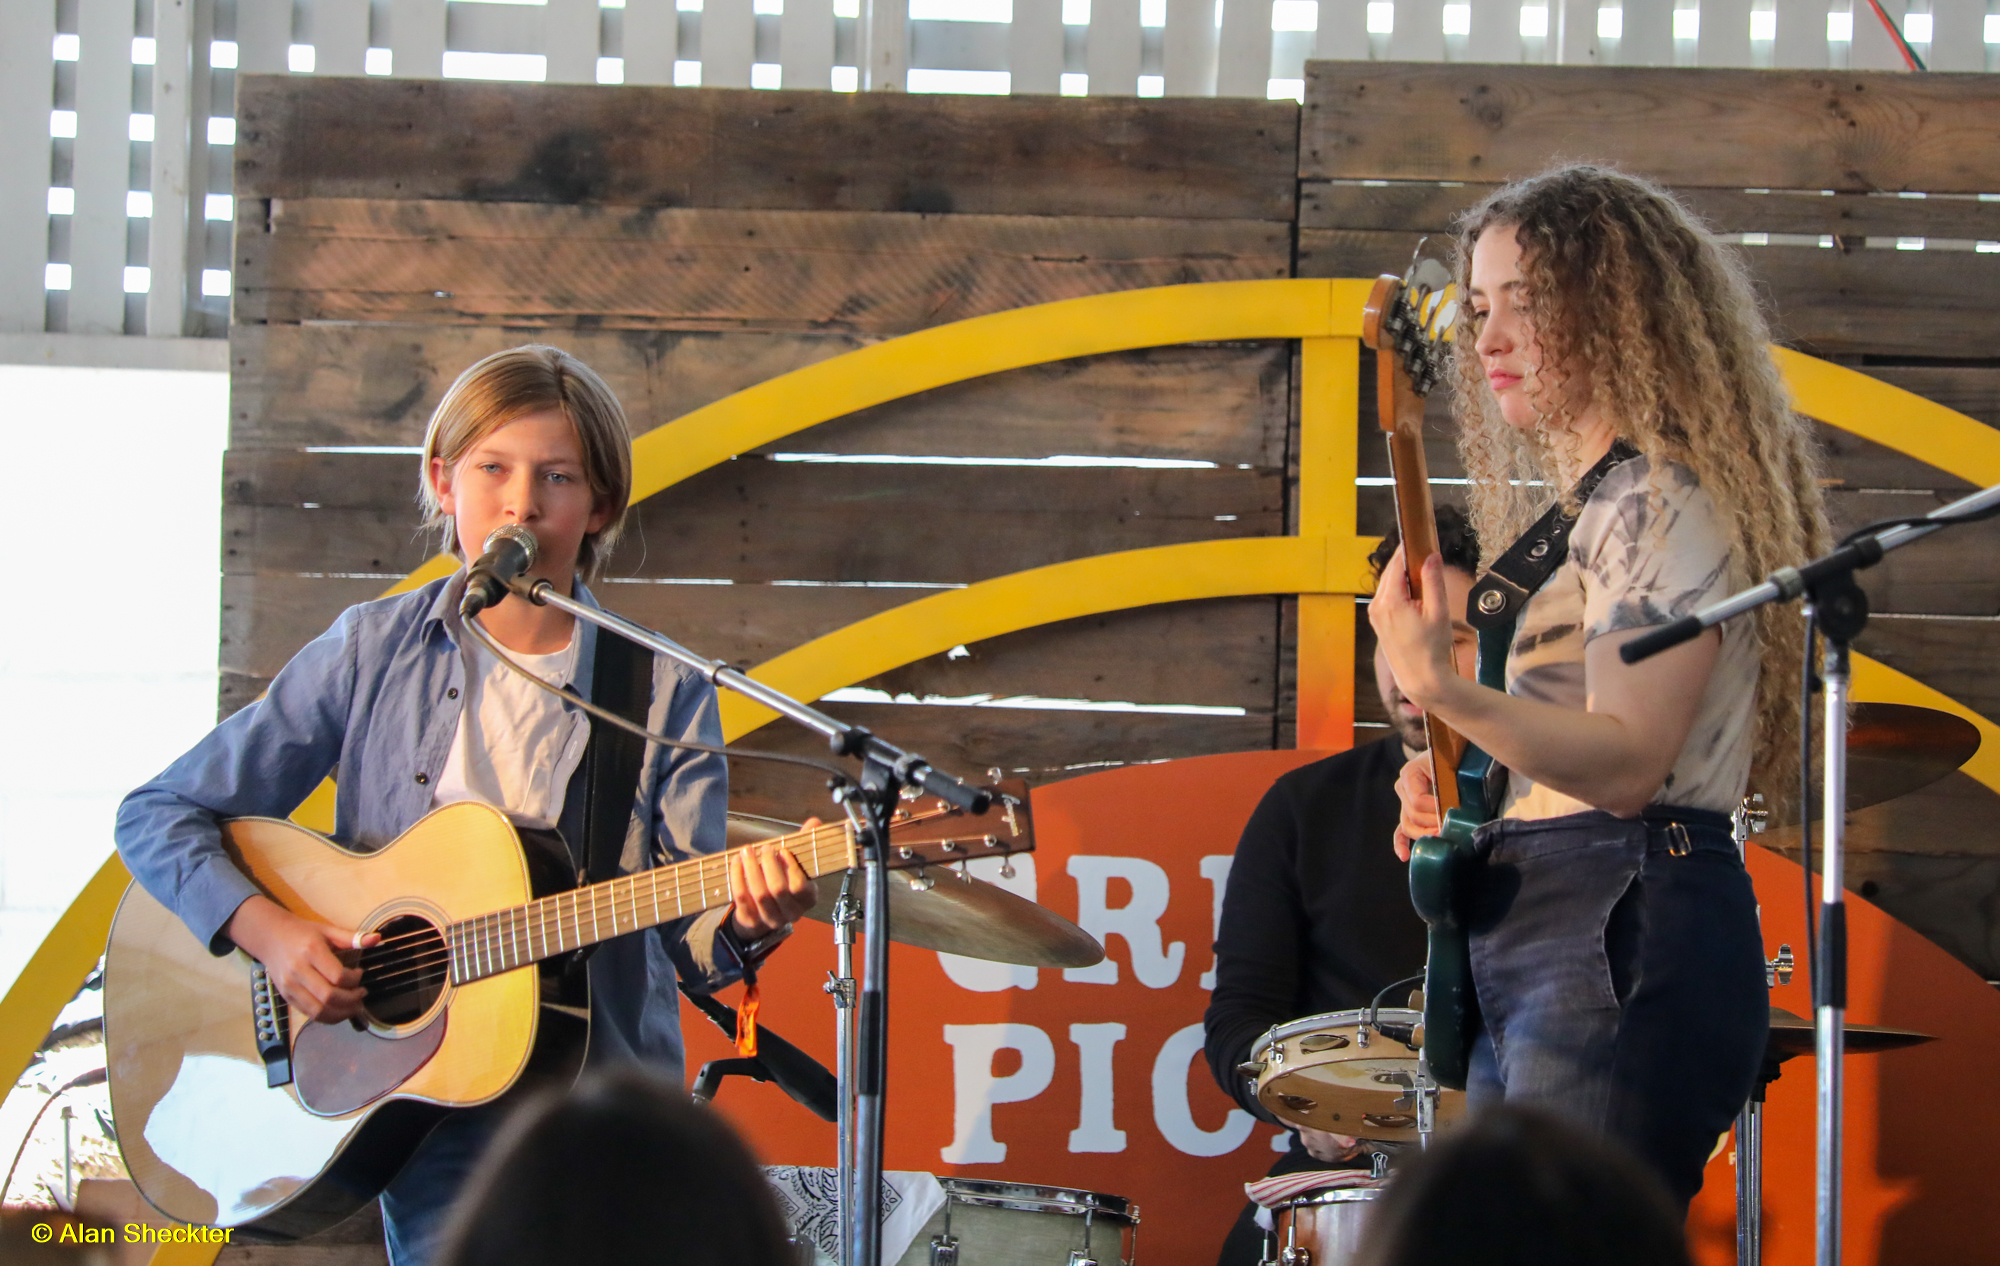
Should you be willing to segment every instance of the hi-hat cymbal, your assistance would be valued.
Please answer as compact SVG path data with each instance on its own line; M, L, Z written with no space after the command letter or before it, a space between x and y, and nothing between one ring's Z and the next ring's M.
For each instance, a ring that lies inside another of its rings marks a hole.
M1767 1051L1781 1061L1801 1055L1812 1056L1816 1049L1814 1021L1773 1006L1770 1010L1770 1032ZM1881 1026L1847 1023L1844 1028L1844 1047L1847 1054L1868 1054L1904 1048L1936 1040L1933 1035Z
M1936 782L1965 764L1980 747L1980 733L1973 724L1955 715L1933 709L1889 703L1856 704L1848 733L1847 804L1849 812L1903 796ZM1796 815L1787 813L1782 819L1774 813L1771 825L1796 825ZM1812 810L1814 821L1822 815L1817 802Z
M1051 911L994 885L946 867L932 867L926 872L933 885L916 890L902 873L889 876L890 938L898 943L980 959L1036 967L1091 967L1105 958L1102 946L1079 927ZM793 824L753 815L732 813L727 827L730 846L771 838L797 828ZM819 882L819 900L807 917L830 924L841 884L839 875L828 875Z

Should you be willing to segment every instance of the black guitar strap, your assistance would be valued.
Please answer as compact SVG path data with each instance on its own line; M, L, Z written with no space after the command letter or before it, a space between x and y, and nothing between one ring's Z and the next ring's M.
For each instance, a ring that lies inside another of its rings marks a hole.
M617 876L638 785L646 741L629 732L592 716L590 735L584 758L586 808L582 854L584 882L600 882ZM598 629L593 666L591 701L621 717L644 726L652 701L653 657L650 651L609 630Z
M1470 591L1466 619L1482 634L1481 679L1486 685L1485 633L1494 629L1509 637L1525 603L1566 560L1570 547L1570 533L1578 515L1567 512L1564 499L1558 501L1496 560ZM1641 454L1621 438L1578 482L1569 501L1580 510L1604 478L1616 466Z
M1560 500L1496 560L1470 591L1466 619L1478 632L1477 680L1486 687L1504 692L1506 662L1520 614L1529 599L1567 559L1575 518ZM1506 787L1507 769L1486 756L1477 746L1468 743L1458 771L1462 798L1476 789L1489 811L1497 810ZM1579 480L1569 501L1580 510L1607 474L1619 464L1640 454L1621 439Z

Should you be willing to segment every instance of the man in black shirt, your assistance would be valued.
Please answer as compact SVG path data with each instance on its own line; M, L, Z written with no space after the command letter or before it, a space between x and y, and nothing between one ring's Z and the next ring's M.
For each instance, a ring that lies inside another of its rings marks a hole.
M1307 1016L1366 1007L1380 989L1423 970L1426 932L1411 903L1405 866L1391 850L1400 807L1393 783L1405 762L1426 746L1422 714L1403 698L1379 649L1374 658L1376 684L1392 725L1384 738L1288 772L1268 790L1243 831L1229 874L1216 946L1216 983L1204 1020L1206 1056L1218 1084L1252 1115L1273 1122L1237 1069L1269 1027ZM1470 673L1476 637L1462 617L1478 560L1476 541L1461 512L1447 505L1437 511L1438 535L1451 607L1461 670ZM1299 1127L1272 1175L1318 1168L1344 1168L1361 1154L1355 1140L1344 1136ZM1224 1244L1220 1266L1253 1266L1262 1256L1262 1234L1253 1223L1254 1207L1247 1205ZM1393 532L1369 558L1376 576L1398 544Z

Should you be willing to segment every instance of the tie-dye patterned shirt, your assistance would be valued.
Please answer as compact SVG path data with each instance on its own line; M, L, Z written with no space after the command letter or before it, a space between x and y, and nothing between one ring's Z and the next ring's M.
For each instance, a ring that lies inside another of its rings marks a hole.
M1692 471L1676 462L1656 482L1643 455L1614 467L1586 503L1573 532L1570 557L1526 603L1505 668L1508 694L1583 710L1586 705L1585 646L1602 634L1665 624L1726 596L1740 586L1714 504ZM1691 730L1667 780L1652 801L1729 812L1744 794L1752 752L1758 660L1744 621L1724 624L1721 649ZM1592 806L1512 772L1503 816L1539 820L1584 811Z

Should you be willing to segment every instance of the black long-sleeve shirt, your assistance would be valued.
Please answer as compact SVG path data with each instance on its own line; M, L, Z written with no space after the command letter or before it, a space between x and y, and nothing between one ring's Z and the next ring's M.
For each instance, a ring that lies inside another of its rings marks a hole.
M1380 989L1424 969L1426 929L1412 907L1405 866L1391 851L1399 807L1393 784L1405 758L1394 733L1379 741L1299 768L1278 779L1259 804L1242 833L1230 871L1216 945L1216 984L1204 1020L1206 1056L1217 1083L1248 1111L1270 1121L1236 1069L1270 1026L1315 1014L1365 1007Z

